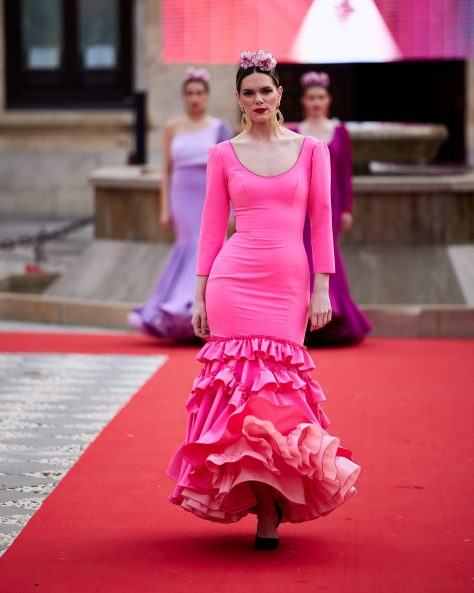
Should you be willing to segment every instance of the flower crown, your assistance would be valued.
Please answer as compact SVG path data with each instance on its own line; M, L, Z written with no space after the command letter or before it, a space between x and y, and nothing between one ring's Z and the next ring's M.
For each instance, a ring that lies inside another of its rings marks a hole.
M311 71L302 75L300 81L302 87L307 87L313 85L319 85L327 88L330 84L330 78L328 74L324 72L319 72Z
M277 62L271 53L265 53L262 49L257 52L243 51L240 56L240 68L246 69L255 67L263 71L269 71L273 70L277 66Z
M199 68L189 67L186 69L184 81L188 81L193 80L199 81L208 82L210 78L209 72L203 68Z

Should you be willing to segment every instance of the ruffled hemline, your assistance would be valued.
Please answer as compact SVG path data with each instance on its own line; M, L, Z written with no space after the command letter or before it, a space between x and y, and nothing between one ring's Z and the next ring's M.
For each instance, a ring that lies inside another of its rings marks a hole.
M330 421L319 406L326 399L319 385L311 376L314 364L305 347L297 343L267 336L234 336L227 338L211 338L196 356L204 365L196 378L186 406L189 414L185 440L170 462L167 473L177 484L169 500L204 519L225 523L238 521L247 514L256 512L256 500L250 484L253 480L271 486L283 512L283 521L300 522L327 515L356 492L354 485L361 468L353 461L351 452L340 445L339 439L326 433Z
M150 312L145 315L144 308L137 308L130 312L127 317L128 324L135 329L142 332L147 335L158 338L164 338L173 339L179 341L194 341L196 338L192 324L192 317L189 312L181 313L171 313L162 308L157 309L154 313L153 319L146 318L150 316Z

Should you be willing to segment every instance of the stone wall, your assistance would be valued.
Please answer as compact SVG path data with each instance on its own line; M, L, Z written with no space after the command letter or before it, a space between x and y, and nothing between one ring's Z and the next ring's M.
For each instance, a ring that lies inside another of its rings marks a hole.
M4 0L0 0L0 215L62 217L87 215L93 212L92 193L87 180L91 171L102 166L125 164L132 142L130 133L131 115L127 110L102 111L78 110L7 110L5 104L4 74L5 64L3 53L4 40L3 5ZM185 65L163 65L160 59L160 4L158 0L135 0L135 89L148 92L149 150L149 162L159 163L162 127L167 118L180 113L179 91ZM214 115L227 118L230 123L235 124L237 116L233 94L234 66L214 66L209 68L212 78L212 89L210 112Z
M122 144L126 138L126 129L129 116L125 113L83 113L75 112L14 112L3 113L0 118L0 214L15 216L33 216L56 217L83 216L92 213L92 191L87 180L91 170L101 165L124 164L127 152Z
M130 134L131 114L126 111L95 112L78 110L11 111L5 108L3 38L5 25L2 21L4 0L0 0L0 214L43 216L78 216L92 213L92 192L87 182L88 174L97 167L124 164L132 142ZM160 149L163 124L168 118L182 112L179 91L185 65L166 65L161 62L160 0L135 0L135 90L147 91L148 97L149 144L149 162L160 164ZM238 121L238 112L234 98L234 65L207 66L213 79L209 113L225 118L234 126ZM467 63L467 124L466 129L469 161L474 166L474 59Z
M169 118L181 113L181 103L178 99L180 87L185 69L188 64L162 64L160 55L162 34L160 23L160 2L156 0L141 0L146 6L146 16L143 36L146 41L145 56L145 70L137 84L144 85L148 92L149 104L149 113L151 128L151 147L153 152L159 153L163 123ZM236 67L232 65L205 65L197 63L193 66L204 66L211 74L211 90L209 112L214 116L224 118L232 125L236 125L238 121L238 111L234 96L234 84Z

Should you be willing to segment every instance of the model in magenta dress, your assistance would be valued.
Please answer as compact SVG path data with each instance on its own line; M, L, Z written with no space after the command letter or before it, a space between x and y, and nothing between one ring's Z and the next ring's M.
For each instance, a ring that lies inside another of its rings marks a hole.
M136 308L130 313L128 318L130 325L150 335L181 340L194 339L194 331L191 324L196 280L196 259L201 217L206 191L206 167L209 147L232 136L227 123L214 118L209 125L198 131L179 133L173 137L170 148L173 166L170 190L171 213L176 236L176 240L164 269L149 299L145 305Z
M196 356L203 366L196 378L187 403L189 418L184 442L170 461L168 475L177 483L169 501L205 519L226 523L237 521L249 513L256 513L256 498L248 482L257 481L273 487L284 521L301 522L328 514L353 494L360 468L352 459L351 452L340 446L339 439L327 433L328 419L320 407L325 397L318 383L312 378L313 362L303 344L310 300L310 278L302 231L308 209L311 225L313 272L334 273L334 260L331 221L329 153L326 144L305 136L297 162L285 173L273 176L261 176L245 168L239 160L229 140L210 149L207 187L198 256L198 275L208 276L206 291L206 308L211 337ZM224 244L231 203L236 219L236 233Z
M335 126L333 137L328 145L331 159L331 194L335 265L335 274L330 277L330 298L333 310L333 318L327 325L316 331L306 333L305 345L342 345L360 342L371 330L371 324L355 303L351 297L347 276L338 244L338 240L341 229L341 213L346 212L352 212L352 153L350 136L345 126L341 123ZM310 268L312 264L310 224L308 214L305 224L304 239ZM298 128L291 128L298 132Z

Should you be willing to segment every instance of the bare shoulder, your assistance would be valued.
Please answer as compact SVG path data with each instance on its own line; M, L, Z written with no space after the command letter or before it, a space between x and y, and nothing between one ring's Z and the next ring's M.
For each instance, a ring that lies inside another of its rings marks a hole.
M165 131L172 134L176 132L179 128L181 126L184 124L184 120L183 116L176 116L167 120L164 127Z
M234 145L241 145L248 144L249 142L249 136L243 132L242 132L230 139L229 142L230 142Z
M302 137L302 135L290 129L285 127L281 127L280 130L282 137L288 140L290 140L301 141Z
M296 151L299 151L302 147L305 141L305 137L303 135L293 131L286 128L281 128L281 140L285 145L286 147L290 147Z

